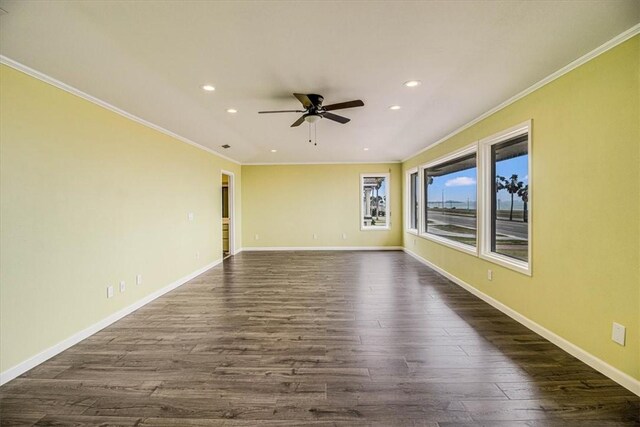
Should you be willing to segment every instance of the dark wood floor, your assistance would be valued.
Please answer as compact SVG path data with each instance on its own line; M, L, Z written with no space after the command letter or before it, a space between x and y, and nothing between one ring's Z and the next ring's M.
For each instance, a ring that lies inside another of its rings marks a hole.
M640 425L640 399L587 366L401 252L280 252L240 254L0 388L0 417L3 425L175 425L272 426L276 425L363 426L603 426Z

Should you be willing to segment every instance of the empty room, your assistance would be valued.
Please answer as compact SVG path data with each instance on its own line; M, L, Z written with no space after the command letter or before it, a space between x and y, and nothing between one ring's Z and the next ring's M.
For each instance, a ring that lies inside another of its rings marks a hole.
M270 426L585 427L640 426L640 2L636 0L509 1L414 1L0 0L0 425Z

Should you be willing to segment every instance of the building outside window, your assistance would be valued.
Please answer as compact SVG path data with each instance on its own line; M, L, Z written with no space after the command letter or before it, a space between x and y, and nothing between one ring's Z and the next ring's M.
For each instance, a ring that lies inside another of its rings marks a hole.
M361 197L361 229L366 230L384 230L389 229L390 223L388 206L390 202L389 187L389 174L362 174L361 179L360 191Z

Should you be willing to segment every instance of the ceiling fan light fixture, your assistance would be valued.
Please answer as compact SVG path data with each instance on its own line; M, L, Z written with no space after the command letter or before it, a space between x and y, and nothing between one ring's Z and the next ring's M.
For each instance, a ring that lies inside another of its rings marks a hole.
M293 93L294 97L302 104L303 109L293 110L258 111L259 114L278 113L303 113L290 127L297 127L306 122L310 124L315 124L321 119L325 119L342 124L350 123L350 119L334 113L331 111L364 106L363 100L355 100L327 105L323 105L324 97L317 94L307 94Z
M411 80L404 83L404 86L411 88L416 87L421 85L423 83L419 80Z
M315 123L321 119L321 116L316 114L310 114L305 116L305 121L311 124Z

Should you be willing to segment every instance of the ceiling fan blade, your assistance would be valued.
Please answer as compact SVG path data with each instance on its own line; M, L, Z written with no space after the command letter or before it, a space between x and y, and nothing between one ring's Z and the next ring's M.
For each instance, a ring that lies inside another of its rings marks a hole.
M341 116L331 113L324 113L322 116L327 119L331 120L344 124L350 121L350 119L345 117Z
M296 127L302 124L305 120L305 116L303 115L290 126L292 127Z
M294 93L293 95L300 101L305 108L308 108L314 104L312 102L306 94L304 94Z
M357 107L359 107L364 106L364 105L363 101L359 100L354 100L352 101L339 103L327 105L322 108L326 111L328 111Z
M257 112L260 114L271 113L293 113L291 112L299 113L303 113L306 111L302 110L277 110L275 111L261 111Z

